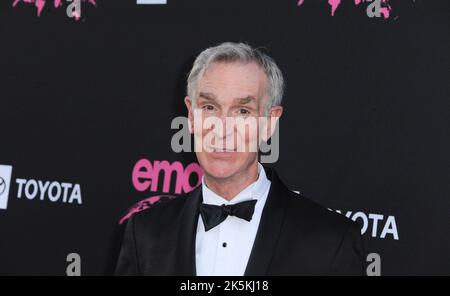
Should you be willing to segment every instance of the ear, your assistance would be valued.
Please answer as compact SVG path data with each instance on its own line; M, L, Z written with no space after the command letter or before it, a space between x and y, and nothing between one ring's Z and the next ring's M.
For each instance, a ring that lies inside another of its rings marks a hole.
M271 137L275 131L276 123L277 125L278 121L282 115L283 111L283 107L281 106L272 106L270 110L268 116L268 121L266 133L267 134L263 135L263 140L266 141Z
M193 132L193 119L192 104L192 100L188 97L190 96L186 96L184 100L188 113L189 130L192 135Z

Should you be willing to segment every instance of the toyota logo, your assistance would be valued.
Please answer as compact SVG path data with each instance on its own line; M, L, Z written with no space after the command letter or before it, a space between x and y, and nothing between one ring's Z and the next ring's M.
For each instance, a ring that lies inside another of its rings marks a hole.
M1 177L0 178L0 194L1 196L4 192L6 188L6 184L5 180Z

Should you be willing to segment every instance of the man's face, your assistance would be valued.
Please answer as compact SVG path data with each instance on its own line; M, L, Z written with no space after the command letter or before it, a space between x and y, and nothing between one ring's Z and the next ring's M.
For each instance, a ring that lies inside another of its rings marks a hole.
M194 127L194 132L197 140L201 134L202 141L196 141L196 152L199 163L207 175L220 179L230 178L246 171L257 162L257 150L250 149L257 140L258 124L255 131L248 128L243 129L236 125L232 126L228 124L227 119L255 119L254 122L258 122L258 117L263 115L265 101L265 92L267 80L266 75L258 65L254 63L245 64L236 62L227 63L219 62L210 65L198 82L196 103L197 113L192 113L192 100L187 96L185 100L191 122L195 121L195 116L201 115L201 128ZM215 129L215 124L210 123L222 124L223 129ZM202 144L201 152L197 152ZM227 141L234 145L227 145Z

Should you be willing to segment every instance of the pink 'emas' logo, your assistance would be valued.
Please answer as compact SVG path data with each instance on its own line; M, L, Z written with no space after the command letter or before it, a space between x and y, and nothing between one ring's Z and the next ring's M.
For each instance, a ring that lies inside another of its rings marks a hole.
M183 164L178 161L171 163L165 160L163 161L153 161L153 165L148 159L140 159L134 166L132 174L132 183L135 189L141 192L147 191L180 194L190 192L201 183L201 179L203 175L203 172L198 163L191 163L184 168ZM176 178L175 187L174 191L170 190L171 181L174 174ZM191 185L190 181L193 174L196 180L195 184ZM163 177L162 190L159 189L160 181L160 177Z
M144 192L158 192L169 193L164 195L156 195L148 197L140 201L131 207L124 216L120 219L119 224L122 224L135 214L149 208L155 203L176 198L178 194L188 193L200 185L203 174L202 170L198 163L191 163L184 168L183 164L178 161L171 163L167 161L151 161L147 159L140 159L135 165L132 172L132 184L137 191ZM174 182L175 189L171 191L171 186ZM191 184L192 179L195 184ZM175 176L175 180L171 179ZM160 186L162 183L162 191Z
M19 2L21 2L29 4L34 4L37 10L37 15L40 16L44 7L45 7L47 0L13 0L13 1L12 7L16 7ZM63 0L53 0L53 4L54 8L58 8L62 7ZM95 6L96 6L96 0L82 0L82 2L88 2ZM76 19L79 19L79 16L75 15L74 15ZM51 3L51 0L47 1Z

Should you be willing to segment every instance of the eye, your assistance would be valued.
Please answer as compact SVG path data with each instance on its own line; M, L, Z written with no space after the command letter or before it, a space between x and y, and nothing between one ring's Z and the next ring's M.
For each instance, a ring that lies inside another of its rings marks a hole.
M215 110L215 107L211 105L205 105L201 108L204 110L210 112Z
M243 108L239 108L241 109L238 109L238 113L241 115L247 115L251 113L248 109Z

